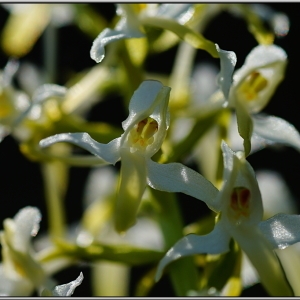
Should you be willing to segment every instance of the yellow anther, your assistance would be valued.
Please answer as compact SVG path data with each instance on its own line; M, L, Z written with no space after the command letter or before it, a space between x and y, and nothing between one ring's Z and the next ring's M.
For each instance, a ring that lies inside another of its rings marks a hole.
M158 128L158 122L153 119L149 117L145 119L144 119L134 126L134 127L130 132L128 140L132 147L142 149L140 148L145 148L149 145L153 143L154 139L153 135L157 132Z
M247 101L252 101L256 99L258 95L258 93L265 89L265 88L268 84L268 82L266 78L262 76L259 72L255 71L250 74L241 85L239 89L239 91Z
M230 205L231 209L235 212L234 213L236 219L240 217L241 215L245 217L249 216L250 201L251 195L250 190L244 187L238 187L234 188L231 194Z
M4 118L11 117L14 112L14 108L12 104L9 100L7 96L2 92L0 96L0 119Z

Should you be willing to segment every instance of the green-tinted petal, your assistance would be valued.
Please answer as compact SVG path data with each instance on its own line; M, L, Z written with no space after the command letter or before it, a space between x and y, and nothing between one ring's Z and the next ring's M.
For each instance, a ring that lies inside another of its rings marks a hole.
M251 138L253 130L253 123L250 115L244 103L243 103L238 100L235 103L237 121L238 127L238 131L241 137L243 138L244 142L243 142L245 154L247 156L250 154L251 150Z
M237 241L241 248L246 254L257 271L260 277L261 282L271 296L292 296L292 291L285 277L284 273L278 260L273 251L269 242L265 238L259 229L259 228L251 226L251 227L242 226L244 227L239 229L231 232L234 239Z
M63 134L58 134L47 138L40 141L39 145L43 148L48 147L53 144L60 142L66 142L71 143L80 147L90 152L96 156L110 163L111 164L115 164L120 158L119 150L121 138L114 139L110 143L106 144L102 144L97 142L91 138L89 134L85 133L61 133Z
M80 285L84 277L83 276L82 271L79 276L73 281L69 283L61 285L56 286L54 290L53 291L53 296L59 296L64 297L71 296L74 292L75 288Z
M155 16L160 16L177 20L179 24L184 24L189 21L192 17L194 12L194 8L193 4L189 3L175 3L177 4L169 3L164 3L160 5L159 5L156 12Z
M293 147L299 151L300 151L300 135L294 126L285 120L274 116L254 115L252 117L254 128L253 133L263 140L265 144L273 144L275 143L282 144Z
M221 70L218 79L218 83L226 99L228 98L229 92L232 82L232 76L237 60L236 54L232 51L227 51L220 49L218 45L216 43L216 48L219 54L220 58Z
M115 227L118 232L123 232L135 224L136 220L136 216L142 196L146 187L146 169L145 156L138 153L139 151L134 152L136 153L131 153L129 148L123 148L120 150L121 158L121 174L117 200L116 204L115 221Z
M163 259L159 263L156 275L156 281L158 281L162 275L163 270L167 265L173 261L186 256L190 256L190 255L207 253L212 254L218 254L226 252L229 250L229 245L230 235L225 231L224 227L220 221L215 227L213 231L206 235L200 236L193 234L188 235L179 240L166 254Z
M260 222L259 227L264 236L268 239L274 249L278 248L283 249L300 241L300 230L299 232L300 224L300 215L289 215L280 213L269 219L265 221Z
M218 211L219 207L215 203L214 201L218 193L217 188L210 182L201 175L195 171L179 163L159 164L149 159L147 160L148 174L148 184L153 188L161 191L172 192L181 192L185 194L189 195L203 201L213 210Z

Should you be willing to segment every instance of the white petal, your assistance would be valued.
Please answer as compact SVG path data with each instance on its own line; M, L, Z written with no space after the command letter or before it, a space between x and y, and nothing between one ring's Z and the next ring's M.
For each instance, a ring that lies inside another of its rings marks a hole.
M260 222L259 227L261 231L264 235L269 241L274 249L276 248L283 249L300 241L300 215L289 215L280 213L269 219L264 221Z
M120 158L119 150L121 137L113 140L107 144L103 144L99 143L90 137L90 135L86 133L61 133L63 134L58 134L47 138L40 141L39 145L43 148L47 147L53 144L60 142L66 142L71 143L80 147L88 151L101 159L105 160L111 164L115 164Z
M53 291L53 296L57 296L66 297L71 296L74 292L75 288L80 285L84 277L83 276L82 271L79 276L75 280L70 282L70 283L65 284L56 286L54 290Z
M229 92L232 82L232 76L237 60L236 54L232 51L227 51L220 49L218 45L216 43L216 48L219 54L220 58L221 70L218 78L218 82L221 89L226 99L228 98Z
M13 245L15 249L19 251L24 253L28 252L29 246L30 241L32 236L36 236L38 232L39 228L39 224L41 220L41 213L37 208L33 207L25 207L18 212L14 218L15 226L15 233L13 239Z
M160 16L177 20L179 24L184 24L189 21L192 17L194 12L194 8L193 4L189 3L178 3L174 4L169 3L166 3L162 4L158 7L156 12L156 16Z
M167 265L173 261L183 257L192 255L197 254L202 254L206 253L211 254L220 254L229 251L229 243L230 237L222 225L222 221L216 224L216 225L213 231L206 235L200 236L193 234L188 235L179 240L166 254L163 258L159 263L156 274L155 279L157 282L162 275L163 270Z
M128 4L119 4L117 12L122 15L122 17L116 26L114 30L107 28L102 31L94 41L92 47L90 51L90 57L98 63L104 59L105 55L105 51L104 49L106 45L112 42L123 39L132 38L139 38L145 36L139 29L139 22L136 15L133 13Z
M122 122L122 126L125 131L130 125L135 124L139 121L151 115L156 108L156 106L161 106L158 100L164 100L159 97L162 92L162 94L165 88L161 82L154 80L147 80L142 82L138 88L134 93L130 101L129 108L129 115L127 119ZM169 99L167 98L165 101ZM170 90L170 88L167 89Z
M180 192L191 196L203 201L213 210L217 211L220 209L215 205L214 200L218 193L217 188L210 182L201 175L193 170L179 163L159 164L149 159L147 160L148 174L148 184L153 188L161 191L174 192Z
M294 126L283 119L273 116L266 116L259 114L261 115L253 115L252 118L254 125L254 133L259 137L263 139L266 144L273 144L275 143L282 144L293 147L300 152L300 134Z

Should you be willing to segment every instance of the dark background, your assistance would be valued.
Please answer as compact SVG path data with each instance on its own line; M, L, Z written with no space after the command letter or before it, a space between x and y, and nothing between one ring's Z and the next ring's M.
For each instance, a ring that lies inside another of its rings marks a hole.
M41 224L41 231L45 231L47 227L43 189L43 182L40 171L39 165L26 159L19 151L18 144L10 135L0 145L1 166L0 171L1 206L0 215L0 225L5 218L14 216L20 208L29 205L36 206L41 210L43 217ZM300 59L298 44L300 28L299 3L267 3L276 10L284 12L290 17L290 32L286 37L276 39L275 43L283 48L288 54L289 62L286 72L286 77L277 90L264 112L287 120L300 130L299 106L299 81ZM59 29L58 34L58 75L56 83L63 85L67 79L67 73L81 71L96 64L88 55L93 39L84 34L73 24ZM205 37L219 44L220 48L234 51L238 59L236 68L240 67L249 52L257 43L247 29L244 21L226 13L223 13L211 22L204 33ZM264 169L271 169L280 172L288 184L296 199L300 199L299 177L300 165L300 154L295 150L287 147L279 149L266 149L249 157L250 162L255 170ZM65 203L68 214L68 224L78 221L82 213L82 193L89 168L71 168L70 183ZM116 116L114 107L120 103L120 97L116 96L96 106L89 115L89 119L95 121L107 121L112 122L110 118L114 113L115 117L112 123L119 125L127 117L127 113L121 110ZM87 265L77 266L59 273L56 277L62 284L75 279L80 269L84 274L85 278L81 286L76 289L74 296L90 296L89 285L89 269ZM148 57L146 64L147 70L170 73L177 47L175 47L158 56ZM43 45L40 38L30 53L21 59L21 61L29 61L41 67L43 66ZM199 211L199 201L190 201L188 206L182 206L186 223L195 220ZM159 282L149 296L173 296L167 277ZM92 2L91 7L99 12L104 13L109 20L114 14L114 5L110 3L99 4ZM244 292L242 296L267 296L261 287L258 285ZM131 291L133 292L135 280L148 269L144 267L133 269L132 274ZM219 66L219 61L212 58L204 51L199 50L197 54L197 61L209 60ZM0 6L0 31L9 15L6 10ZM0 68L4 67L8 58L0 48Z

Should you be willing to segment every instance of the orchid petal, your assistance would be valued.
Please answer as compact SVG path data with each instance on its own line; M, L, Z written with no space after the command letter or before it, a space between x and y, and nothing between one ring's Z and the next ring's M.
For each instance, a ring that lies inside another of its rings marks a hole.
M235 229L237 225L240 226L250 226L257 225L260 221L262 219L263 213L262 199L254 171L251 166L242 155L233 152L223 140L222 147L224 162L224 175L225 181L216 201L222 207L223 217L226 220L225 225L230 231ZM250 200L247 209L246 216L237 218L231 208L231 203L232 191L239 186L250 191Z
M13 278L7 277L5 271L4 267L1 263L0 266L0 296L11 296L9 297L18 296L30 296L33 291L34 287L33 286L28 280L24 280L24 278Z
M41 220L41 213L37 208L33 207L25 207L18 212L14 217L15 227L15 231L13 239L13 247L17 250L24 253L28 252L31 239L32 236L36 236L38 232L39 228L39 224Z
M170 249L159 263L156 274L155 279L157 281L161 278L163 270L166 266L173 261L183 257L192 255L197 254L205 253L212 254L220 254L229 251L229 246L230 236L227 232L222 225L222 221L216 224L216 225L213 231L206 235L199 236L194 234L187 235L181 239Z
M70 282L70 283L65 284L56 286L54 290L53 291L53 296L57 296L66 297L71 296L74 292L75 288L81 284L84 277L83 276L82 272L80 272L80 274L75 280Z
M264 237L260 230L255 226L244 226L231 231L232 236L237 242L241 248L246 254L257 271L260 277L260 279L266 289L271 296L292 296L292 291L286 279L283 271L280 264L269 243Z
M130 125L135 124L139 121L151 115L154 111L158 113L161 107L164 107L166 102L168 102L168 95L167 91L170 92L170 88L164 87L161 82L154 80L147 80L142 82L138 89L134 93L129 104L129 115L126 120L122 121L122 126L124 130L127 130ZM159 103L162 101L164 103Z
M300 215L289 215L280 213L267 220L260 222L259 227L264 236L268 239L274 249L278 248L283 249L300 241L300 230L299 232L300 224Z
M184 24L189 21L192 17L194 12L194 9L193 4L189 3L178 3L174 4L169 3L165 3L158 6L156 13L156 16L160 16L177 20L179 24Z
M229 92L232 82L232 76L237 60L236 54L232 51L227 51L220 49L218 45L216 43L216 48L218 52L220 57L221 69L218 79L219 86L220 86L223 93L226 99L228 99Z
M120 151L122 164L121 165L121 171L120 184L119 188L117 201L116 206L115 227L118 232L123 232L135 224L137 211L143 194L147 184L146 181L146 171L145 156L138 153L131 153L129 148L122 148Z
M300 152L300 135L296 128L291 124L283 119L273 116L254 115L252 118L254 126L253 132L260 138L262 138L266 144L273 144L275 143L282 144L293 147Z
M91 138L89 134L85 133L61 133L63 134L58 134L49 137L40 141L39 145L43 148L48 147L53 144L60 142L66 142L71 143L80 147L88 151L98 157L114 165L120 158L119 150L121 138L114 139L110 143L106 144L102 144L97 142Z
M119 4L117 12L122 15L121 19L116 26L115 30L107 28L102 31L94 41L92 47L90 51L90 57L98 63L104 59L105 55L105 51L104 49L106 45L112 42L123 39L134 38L140 38L145 36L139 29L140 24L135 14L133 13L128 4Z
M248 77L256 73L261 74L265 80L266 86L258 92L254 99L251 98L247 103L248 110L255 113L261 110L266 106L278 85L283 80L284 72L287 62L287 55L283 49L274 45L259 45L252 50L247 57L243 67L236 71L233 78L234 82L231 91L230 103L234 106L235 97L241 98L238 90ZM244 99L239 99L244 101Z
M185 194L189 195L203 201L212 209L219 212L219 207L215 205L214 200L217 196L218 192L217 188L210 182L201 175L195 171L179 163L159 164L149 159L147 161L148 175L148 184L153 188L161 191L172 192L181 192Z

